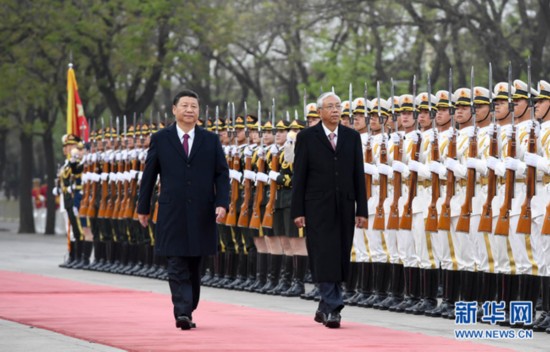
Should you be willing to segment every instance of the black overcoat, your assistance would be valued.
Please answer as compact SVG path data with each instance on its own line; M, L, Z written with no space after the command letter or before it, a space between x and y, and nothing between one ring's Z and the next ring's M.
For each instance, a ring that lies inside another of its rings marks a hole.
M186 156L177 133L176 124L172 125L152 135L140 187L138 209L138 214L149 214L151 205L150 201L154 186L159 174L161 187L158 200L159 204L155 243L155 254L163 256L199 256L216 254L218 245L218 238L216 222L215 207L229 208L229 187L228 166L219 139L215 134L196 126L194 139L189 156Z
M354 233L355 216L368 217L368 212L364 174L362 147L359 133L349 128L339 125L337 133L337 147L334 151L325 133L321 123L313 127L305 129L298 134L295 147L295 153L291 213L292 219L305 215L306 223L306 241L314 282L343 282L347 276Z

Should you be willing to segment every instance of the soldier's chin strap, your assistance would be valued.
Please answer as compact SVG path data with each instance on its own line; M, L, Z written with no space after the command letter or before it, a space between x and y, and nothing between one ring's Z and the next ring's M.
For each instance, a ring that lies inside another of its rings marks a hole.
M446 126L446 125L451 123L451 118L448 118L450 119L446 122L442 124L438 123L436 118L436 122L437 126L444 127L442 126Z
M529 104L527 104L525 109L524 110L521 114L514 116L519 119L523 117L527 111L528 107L529 109Z
M543 114L543 118L540 119L541 123L544 121L550 111L550 103L549 106L546 111L544 115Z
M489 111L484 118L480 120L476 120L476 124L480 123L486 120L489 116L491 112L490 109Z
M495 120L500 121L505 120L510 115L510 111L508 111L507 115L506 115L503 117L499 119L495 117Z

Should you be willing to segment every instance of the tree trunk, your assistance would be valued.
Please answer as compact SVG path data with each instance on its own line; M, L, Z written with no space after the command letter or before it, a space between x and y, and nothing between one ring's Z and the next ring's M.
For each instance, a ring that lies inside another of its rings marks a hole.
M55 185L56 173L56 169L54 153L54 145L52 131L49 129L45 131L43 138L43 150L45 157L45 164L47 180L46 211L46 220L45 235L55 235L55 216L56 208L55 197L52 192Z
M4 169L5 171L7 166L6 163L6 148L7 134L7 130L1 130L0 133L0 188L3 184L5 179L4 176Z
M35 227L33 214L32 189L33 147L33 138L32 134L27 134L23 129L20 133L21 157L21 163L19 181L19 197L19 233L35 233Z

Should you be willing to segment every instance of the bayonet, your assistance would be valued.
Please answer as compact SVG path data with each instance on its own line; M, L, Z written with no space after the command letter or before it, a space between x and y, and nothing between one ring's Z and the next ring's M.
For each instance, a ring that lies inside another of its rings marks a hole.
M416 88L417 90L416 83L416 75L413 75L413 98L413 118L415 122L415 129L418 129L418 115L416 107Z
M276 132L275 117L275 98L272 98L272 104L271 115L273 130L272 128L272 132L275 136Z
M364 86L364 106L365 104L364 114L365 122L367 126L367 129L369 137L370 137L371 133L370 124L370 117L368 113L367 105L367 101L368 91L367 83L365 81Z
M515 123L514 104L512 94L512 64L510 60L508 70L508 99L509 113L511 114L511 118L512 130L514 127Z
M490 108L491 120L494 125L496 123L495 118L495 113L494 115L495 110L495 106L493 100L493 96L492 73L492 65L490 61L489 64L489 87L488 85L489 95Z
M449 68L449 75L448 82L449 86L448 87L449 107L449 111L451 118L451 123L452 133L455 134L455 130L454 113L455 113L452 96L453 92L452 90L453 88L453 83L452 68Z
M471 117L473 121L474 132L475 134L476 122L476 108L474 102L475 97L474 86L474 66L472 66L471 69L471 78L470 91L471 95L470 99Z
M434 138L436 135L435 114L432 112L436 112L432 110L431 91L432 91L431 84L431 78L429 73L428 76L427 85L428 95L428 110L430 118L432 121L432 128L434 131Z
M394 83L393 76L390 80L391 84L391 110L392 120L394 123L395 129L395 133L399 136L398 129L397 114L396 116L395 109L395 104L394 100L395 98L394 93L395 95L394 88Z
M247 121L248 119L247 104L245 100L244 105L244 124L245 136L247 140L247 145L250 144L249 135L248 125Z
M305 88L304 87L303 102L304 121L307 121L307 93Z
M530 115L531 121L535 121L534 108L534 103L533 98L531 92L531 86L532 82L531 77L531 58L529 55L528 59L527 64L528 84L527 82L528 88L527 86L528 94L528 102L530 111Z
M352 91L353 93L352 84L350 81L349 88L349 102L350 106L349 111L349 121L352 126L353 126L353 109L352 104L353 100L353 96Z
M220 106L216 105L215 112L215 128L216 134L219 134L219 107Z

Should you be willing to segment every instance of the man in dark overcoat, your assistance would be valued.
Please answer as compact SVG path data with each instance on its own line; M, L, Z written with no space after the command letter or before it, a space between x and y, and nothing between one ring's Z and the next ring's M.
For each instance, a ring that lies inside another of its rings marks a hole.
M224 218L229 204L229 187L228 166L218 136L196 125L198 119L200 103L198 95L194 91L185 90L176 95L173 101L173 113L177 122L156 133L152 136L141 181L138 208L139 220L143 226L147 226L151 203L151 197L158 175L160 175L160 194L158 200L159 205L156 232L155 251L156 255L167 257L167 269L176 323L176 327L186 330L195 327L191 313L197 308L200 294L200 257L216 254L218 243L216 222Z
M341 109L341 102L339 97L333 93L325 93L319 97L317 104L322 123L304 130L296 137L291 214L297 227L308 227L306 240L313 280L319 284L321 299L314 320L330 328L338 328L340 324L340 312L343 306L341 283L347 276L355 226L361 227L366 223L368 215L362 151L360 135L354 130L339 124Z

